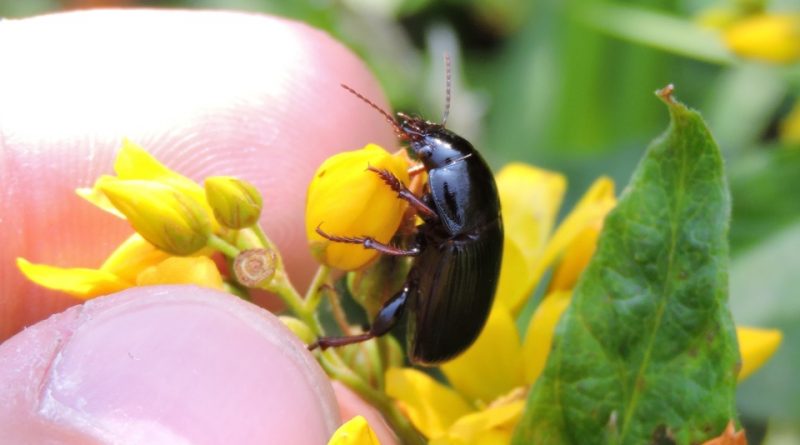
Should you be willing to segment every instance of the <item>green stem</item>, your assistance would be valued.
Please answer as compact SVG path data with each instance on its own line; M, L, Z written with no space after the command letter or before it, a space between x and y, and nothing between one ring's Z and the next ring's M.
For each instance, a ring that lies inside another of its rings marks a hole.
M324 333L321 325L314 312L307 309L301 296L291 283L283 267L282 261L278 258L278 263L275 274L272 280L260 287L279 296L293 313L299 318L306 323L315 335L320 336Z
M306 293L304 306L306 311L315 312L322 298L323 293L321 290L323 285L327 283L330 276L331 268L325 265L320 265Z
M226 256L230 258L234 258L241 252L238 248L225 240L217 236L218 235L211 234L208 240L207 245L221 252Z
M370 367L372 371L371 374L375 376L376 382L375 387L382 391L385 385L384 380L384 365L381 358L381 343L376 340L378 339L373 339L373 346L365 348Z
M251 228L254 232L262 244L264 248L270 249L277 252L274 245L268 237L267 237L260 224L254 224Z

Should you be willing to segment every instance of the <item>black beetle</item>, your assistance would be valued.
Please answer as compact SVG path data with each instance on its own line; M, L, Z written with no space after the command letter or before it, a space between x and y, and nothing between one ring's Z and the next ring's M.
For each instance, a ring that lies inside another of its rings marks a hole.
M370 168L403 199L407 200L424 222L418 229L413 246L408 249L382 244L369 237L342 237L326 233L318 227L316 232L331 241L359 244L386 254L415 257L403 288L382 306L369 330L363 334L344 337L322 337L308 349L346 345L386 334L400 319L405 311L409 311L407 335L408 356L412 362L429 366L449 359L462 352L475 341L488 317L498 282L503 248L503 231L498 194L492 173L486 162L468 141L445 128L450 95L448 70L447 104L441 125L399 113L400 122L348 86L342 86L382 113L393 126L399 137L408 141L410 147L422 163L428 175L427 192L419 199L389 172Z

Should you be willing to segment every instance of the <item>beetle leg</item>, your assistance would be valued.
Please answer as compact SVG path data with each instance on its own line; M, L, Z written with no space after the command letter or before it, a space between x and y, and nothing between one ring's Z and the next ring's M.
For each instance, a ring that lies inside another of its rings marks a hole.
M391 189L397 193L399 198L406 200L421 216L424 220L434 220L438 219L438 216L434 209L431 208L415 195L395 176L387 170L383 169L377 169L368 165L368 170L369 170L377 174Z
M392 297L382 306L370 328L367 332L356 335L340 337L322 337L312 344L308 345L308 350L312 350L318 347L322 350L332 347L342 346L350 344L362 342L388 333L391 329L402 317L408 298L412 291L411 287L406 285L403 289Z
M419 254L420 249L417 247L413 247L410 249L403 249L387 244L381 243L371 237L348 237L332 235L325 232L318 226L315 231L322 237L334 242L357 244L362 244L365 249L373 249L385 254L396 256L415 256Z

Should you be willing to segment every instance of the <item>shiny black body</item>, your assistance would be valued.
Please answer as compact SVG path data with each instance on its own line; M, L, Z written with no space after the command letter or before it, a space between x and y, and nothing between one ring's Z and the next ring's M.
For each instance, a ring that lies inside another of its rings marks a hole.
M503 234L499 201L493 176L487 164L469 142L449 131L434 124L410 141L411 147L424 163L429 177L429 193L422 199L436 211L438 218L428 219L418 229L417 240L420 251L409 274L407 283L411 291L408 302L410 313L408 319L408 353L412 361L424 364L432 364L451 358L461 352L474 342L486 322L497 286L502 256Z
M414 195L392 173L372 169L403 199L407 200L424 222L418 228L413 245L406 249L380 243L369 237L350 238L327 234L318 227L317 232L331 241L360 244L390 255L413 256L414 260L402 290L387 301L379 311L369 330L362 334L345 337L322 337L308 349L346 345L386 334L408 311L407 349L410 360L418 364L432 365L452 358L463 351L475 341L487 320L499 279L503 245L503 232L498 195L493 175L485 161L469 142L438 124L400 114L397 122L358 93L346 88L383 113L394 126L399 136L409 142L410 148L421 161L428 176L427 191L421 198Z

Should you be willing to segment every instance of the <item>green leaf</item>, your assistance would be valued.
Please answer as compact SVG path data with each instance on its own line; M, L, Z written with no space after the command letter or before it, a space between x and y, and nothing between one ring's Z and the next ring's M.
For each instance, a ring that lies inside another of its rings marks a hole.
M736 417L734 402L738 355L734 329L727 303L728 226L730 213L730 200L719 150L699 114L672 100L668 88L660 92L672 116L670 128L650 146L617 206L608 216L595 254L575 290L573 302L558 325L552 351L542 376L531 391L526 410L514 436L514 444L599 444L698 443L719 434L729 420Z

